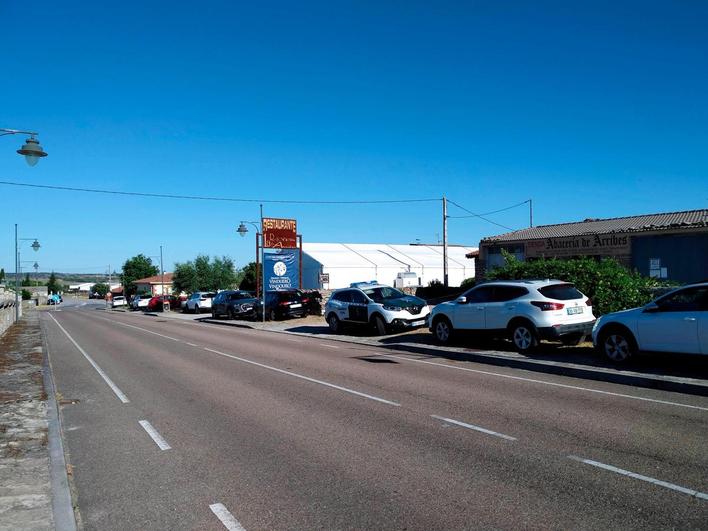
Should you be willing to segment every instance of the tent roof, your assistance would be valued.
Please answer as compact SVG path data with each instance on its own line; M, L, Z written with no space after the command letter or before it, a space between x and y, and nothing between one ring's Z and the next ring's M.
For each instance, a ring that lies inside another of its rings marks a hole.
M441 245L411 245L371 244L323 243L303 243L303 252L327 267L385 267L400 268L409 266L414 267L442 267L443 250ZM477 250L477 247L448 246L449 268L456 268L472 266L473 262L464 255Z

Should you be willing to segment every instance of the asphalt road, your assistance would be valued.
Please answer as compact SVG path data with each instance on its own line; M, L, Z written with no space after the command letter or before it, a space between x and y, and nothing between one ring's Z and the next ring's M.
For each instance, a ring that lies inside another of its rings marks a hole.
M708 398L635 388L411 354L396 354L374 347L237 328L102 311L89 303L42 314L55 383L62 402L63 431L82 525L87 529L328 529L706 528L708 517Z

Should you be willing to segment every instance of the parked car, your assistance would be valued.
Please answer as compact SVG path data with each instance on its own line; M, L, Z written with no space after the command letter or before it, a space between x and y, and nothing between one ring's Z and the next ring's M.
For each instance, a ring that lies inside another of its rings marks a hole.
M166 305L169 305L170 309L177 307L178 305L177 299L173 296L167 295L163 295L159 296L155 296L150 299L147 306L147 311L163 311Z
M434 307L431 316L431 331L438 343L448 343L457 331L481 331L494 336L510 338L517 351L524 353L534 350L541 340L558 340L566 344L575 344L590 336L595 319L590 299L580 292L573 284L557 280L513 280L487 282L470 289L454 301L442 303Z
M187 300L184 308L185 312L201 313L202 310L210 310L212 306L212 300L216 294L209 292L194 292Z
M599 318L594 326L592 335L595 348L614 362L624 362L640 351L665 352L708 355L708 282L682 287L662 296L642 307L608 314Z
M303 302L305 305L308 315L323 315L322 300L322 296L320 292L316 290L303 290Z
M131 301L131 309L136 310L141 310L147 309L149 302L152 297L149 295L135 295Z
M112 299L111 303L111 307L113 308L126 306L127 302L124 296L114 296Z
M216 294L211 301L211 310L212 318L217 318L223 315L233 319L238 318L250 318L255 316L255 307L258 301L253 296L250 292L238 290L225 290Z
M306 298L300 290L294 289L289 290L275 291L266 291L266 307L265 314L267 320L276 320L294 317L303 317L307 315ZM262 319L262 301L258 299L255 309L257 318Z
M341 331L343 324L354 324L372 327L377 334L383 335L396 330L411 329L427 326L430 311L425 300L415 296L407 295L395 288L373 282L368 283L353 283L350 288L339 289L334 291L325 306L325 318L332 332L337 333Z

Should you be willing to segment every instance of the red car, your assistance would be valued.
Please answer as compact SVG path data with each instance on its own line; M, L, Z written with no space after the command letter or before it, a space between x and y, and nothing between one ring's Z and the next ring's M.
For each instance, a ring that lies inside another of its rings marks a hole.
M149 311L163 311L166 305L169 305L170 309L175 308L175 304L178 304L177 300L175 297L167 295L160 296L155 296L151 298L148 304L147 309Z

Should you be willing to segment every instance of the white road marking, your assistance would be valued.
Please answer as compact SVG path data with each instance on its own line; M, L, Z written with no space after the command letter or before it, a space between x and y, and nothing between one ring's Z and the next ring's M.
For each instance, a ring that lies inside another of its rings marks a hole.
M552 386L619 397L686 408L708 411L708 407L697 406L687 404L630 395L625 394L558 383L511 375L461 367L452 366L446 364L414 359L403 356L392 355L372 350L381 356L391 358L437 366L445 368L464 371L498 377Z
M335 349L340 349L340 347L324 343L319 343L320 346L322 346Z
M183 342L183 340L162 334L146 329L125 323L119 321L107 319L99 317L95 317L97 318L111 323L119 324L119 325L136 329L158 336L167 339L177 342Z
M701 499L708 500L708 494L656 479L619 468L588 459L581 458L576 456L570 455L569 458L576 461L593 466L629 477L647 482L673 490Z
M146 431L161 450L168 450L172 448L161 435L157 431L147 420L140 420L139 423Z
M295 342L300 343L300 340L297 339L287 338L288 337L284 338L286 340L291 342Z
M122 403L129 403L129 399L106 374L64 328L58 322L50 313L49 315L68 338L89 362L107 384L113 391Z
M219 503L216 503L209 506L212 511L222 523L229 531L245 531L245 530L235 517L229 512L223 504Z
M199 346L190 342L186 342L187 345L194 347L198 347Z
M284 374L315 383L369 399L394 406L400 406L400 404L395 402L357 391L337 385L289 371L281 369L243 358L205 347L204 350L223 356L247 363L283 374Z
M484 433L490 435L499 437L504 439L513 441L518 440L514 437L510 436L496 432L483 428L479 426L468 424L463 422L448 418L443 417L436 415L431 415L433 418L469 429Z

